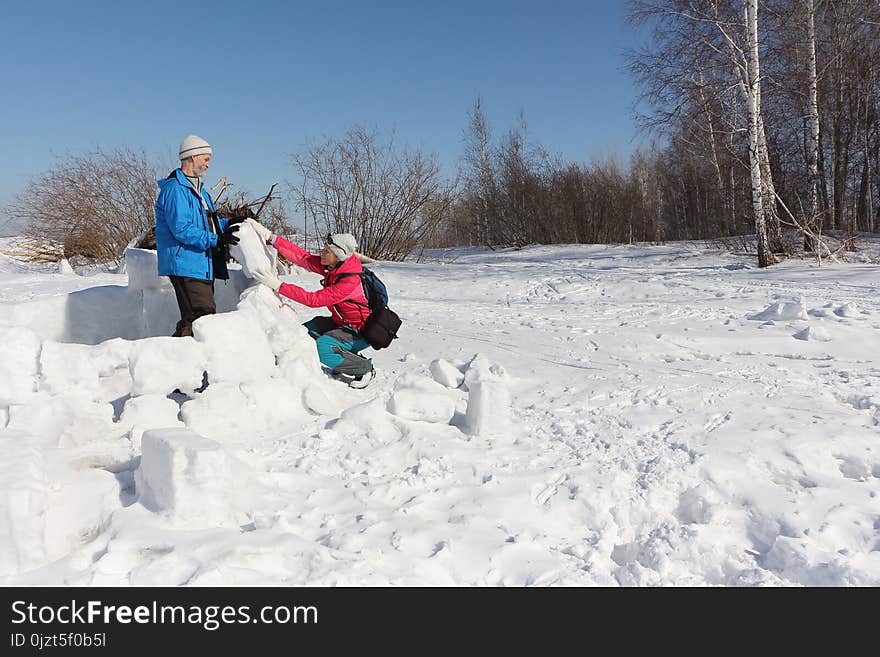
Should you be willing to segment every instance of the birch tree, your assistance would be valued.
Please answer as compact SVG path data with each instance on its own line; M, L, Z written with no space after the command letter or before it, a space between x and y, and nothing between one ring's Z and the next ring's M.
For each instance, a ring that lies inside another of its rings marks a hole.
M769 240L764 203L764 185L762 175L760 125L761 98L760 91L760 67L758 29L758 0L743 0L747 32L748 56L746 74L750 171L752 186L752 202L755 221L759 266L764 267L774 264L775 260L769 248Z
M815 20L815 0L804 0L804 8L806 16L807 38L808 84L808 102L807 106L808 136L807 160L808 174L808 214L804 219L805 227L814 228L819 224L819 210L818 195L819 177L818 173L820 128L818 102L818 79ZM804 241L804 249L808 251L814 251L818 246L815 242L815 238L805 230Z

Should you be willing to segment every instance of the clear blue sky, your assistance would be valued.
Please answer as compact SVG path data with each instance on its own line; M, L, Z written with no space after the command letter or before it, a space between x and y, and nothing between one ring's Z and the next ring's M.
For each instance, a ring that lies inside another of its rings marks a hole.
M215 147L208 183L224 174L242 187L261 193L271 182L294 178L289 155L326 135L340 135L355 123L397 132L399 141L437 154L450 174L460 155L467 114L479 94L495 136L514 126L521 111L525 114L530 136L554 153L579 162L616 152L627 156L633 148L634 125L630 114L635 91L623 68L622 50L640 37L623 22L624 2L547 1L341 2L194 2L47 1L7 2L2 10L0 134L0 206L24 188L29 177L48 169L58 155L128 145L171 160L183 135L195 132Z

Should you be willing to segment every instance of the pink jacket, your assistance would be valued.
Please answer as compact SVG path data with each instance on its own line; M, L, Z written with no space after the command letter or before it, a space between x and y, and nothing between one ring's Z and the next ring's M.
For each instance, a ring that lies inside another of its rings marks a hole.
M352 255L335 268L331 269L323 266L318 255L311 254L295 244L280 236L276 236L274 246L281 254L299 266L324 276L323 289L313 292L307 291L297 285L282 283L278 291L282 295L308 307L328 307L335 322L340 325L348 326L360 330L370 314L359 275L346 276L340 279L340 274L360 274L363 270L362 264L356 255Z

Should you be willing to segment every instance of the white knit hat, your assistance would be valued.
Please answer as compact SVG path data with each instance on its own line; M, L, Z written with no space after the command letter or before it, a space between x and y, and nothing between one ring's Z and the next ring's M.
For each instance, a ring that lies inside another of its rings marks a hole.
M194 156L204 154L212 154L212 149L209 143L202 138L195 135L187 135L180 144L179 153L179 157L181 161Z
M357 242L354 236L347 233L339 234L328 234L327 239L327 246L339 259L344 261L355 252L358 246Z

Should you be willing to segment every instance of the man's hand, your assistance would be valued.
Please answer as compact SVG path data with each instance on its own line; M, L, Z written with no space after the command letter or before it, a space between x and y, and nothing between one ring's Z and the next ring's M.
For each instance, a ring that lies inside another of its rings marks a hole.
M223 233L218 236L218 241L217 246L221 247L237 245L240 240L235 234L240 228L240 225L236 224L232 225L229 225Z
M276 293L280 287L281 282L277 275L272 272L265 272L257 270L257 271L252 272L254 279L273 290Z
M271 231L256 220L257 219L249 218L246 221L252 228L257 234L263 242L269 242L273 236Z

